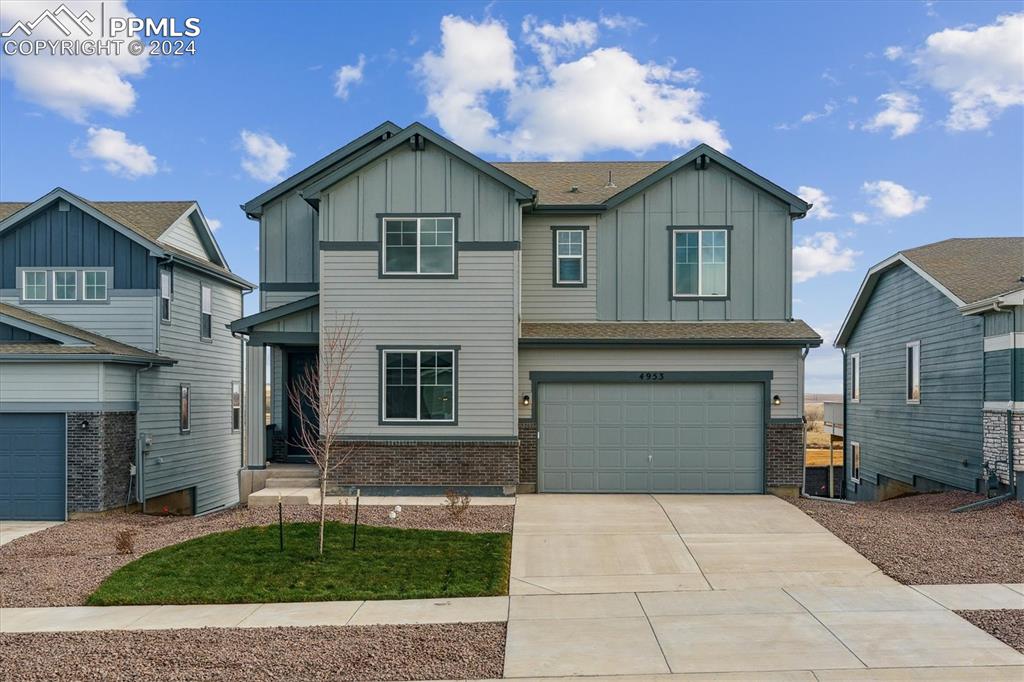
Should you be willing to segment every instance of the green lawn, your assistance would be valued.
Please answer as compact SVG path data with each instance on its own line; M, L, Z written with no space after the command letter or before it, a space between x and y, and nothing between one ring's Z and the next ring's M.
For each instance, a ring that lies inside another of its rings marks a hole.
M277 526L253 527L205 536L147 554L115 571L88 599L89 605L188 604L461 597L503 595L507 593L511 542L510 534L450 532L359 526L357 551L351 551L351 526L329 521L326 527L325 553L321 559L316 553L318 525L314 523L285 524L285 552L279 551Z

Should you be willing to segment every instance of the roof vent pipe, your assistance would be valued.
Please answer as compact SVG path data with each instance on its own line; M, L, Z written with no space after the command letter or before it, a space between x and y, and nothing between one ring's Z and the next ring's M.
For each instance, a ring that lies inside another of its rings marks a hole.
M570 189L570 193L579 193L580 191L579 187L577 185L573 185Z
M615 188L618 186L613 182L612 177L612 172L613 171L609 170L608 175L608 180L606 185L604 186L607 188Z

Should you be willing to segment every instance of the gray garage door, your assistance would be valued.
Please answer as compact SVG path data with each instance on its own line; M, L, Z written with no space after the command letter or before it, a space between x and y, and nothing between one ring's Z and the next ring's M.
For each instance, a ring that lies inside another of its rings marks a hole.
M678 383L654 382L627 384L603 383L547 383L539 385L539 488L541 492L641 492L758 493L763 492L763 385L750 383Z
M63 414L0 414L0 519L35 520L63 520L65 516L65 418Z

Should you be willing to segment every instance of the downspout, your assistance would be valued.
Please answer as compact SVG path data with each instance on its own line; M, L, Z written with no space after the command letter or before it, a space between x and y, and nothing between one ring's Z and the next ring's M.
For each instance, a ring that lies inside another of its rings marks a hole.
M148 371L155 367L154 363L149 363L145 366L136 369L135 382L136 413L135 428L135 441L136 445L135 464L136 499L141 505L143 501L144 481L143 463L145 450L142 443L140 429L140 414L142 410L142 404L140 386L140 376L142 372ZM126 494L126 509L130 500L131 488L131 476L129 482L129 488Z

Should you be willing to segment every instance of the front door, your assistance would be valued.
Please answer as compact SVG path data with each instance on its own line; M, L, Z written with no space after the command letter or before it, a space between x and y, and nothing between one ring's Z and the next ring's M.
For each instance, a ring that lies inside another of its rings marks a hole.
M308 350L290 350L286 352L287 365L285 402L287 406L287 425L286 434L288 442L287 451L289 461L299 461L306 462L311 461L309 453L298 444L301 425L304 419L311 425L316 425L317 417L314 407L305 396L301 396L301 415L296 412L296 407L290 397L295 389L299 379L308 371L315 369L319 352L315 349Z

